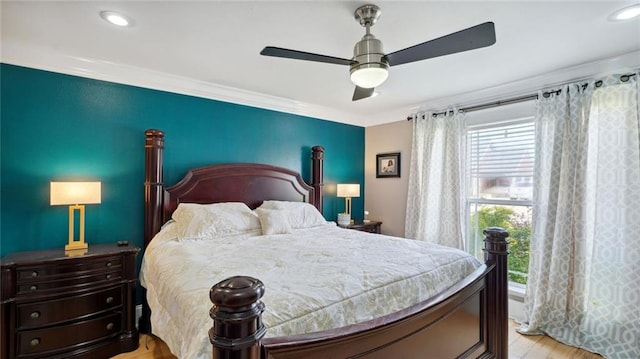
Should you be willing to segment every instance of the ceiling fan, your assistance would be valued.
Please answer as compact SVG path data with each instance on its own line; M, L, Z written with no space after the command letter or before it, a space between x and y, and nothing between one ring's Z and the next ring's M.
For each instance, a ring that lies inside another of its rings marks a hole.
M432 40L388 54L383 53L382 42L374 37L370 32L370 27L374 25L382 13L380 8L372 3L360 7L354 12L355 19L366 29L366 33L360 41L355 45L353 58L348 59L270 46L265 47L260 53L261 55L319 62L350 66L350 79L356 86L352 100L355 101L370 97L374 94L374 89L387 79L389 67L480 48L495 44L495 31L493 22L487 22Z

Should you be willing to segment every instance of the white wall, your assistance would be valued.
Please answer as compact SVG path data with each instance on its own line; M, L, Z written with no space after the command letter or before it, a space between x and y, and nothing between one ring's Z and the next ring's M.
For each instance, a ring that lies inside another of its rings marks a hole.
M405 236L405 217L412 134L412 122L406 120L365 128L365 210L370 212L369 219L383 221L381 229L382 233L395 236ZM401 169L400 178L376 178L376 154L401 152Z

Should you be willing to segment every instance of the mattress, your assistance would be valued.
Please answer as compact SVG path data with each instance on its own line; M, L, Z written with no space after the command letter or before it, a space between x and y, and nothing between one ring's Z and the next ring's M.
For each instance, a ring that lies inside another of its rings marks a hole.
M169 223L153 240L146 249L140 275L141 283L147 290L147 299L152 312L151 318L152 332L166 342L173 354L180 358L211 358L212 352L207 333L211 326L209 292L212 285L233 275L246 275L260 279L265 285L263 322L267 328L267 337L299 334L335 328L364 321L389 314L431 297L448 288L468 275L481 265L476 258L463 251L430 243L345 229L331 223L311 228L293 230L290 234L260 235L261 232L194 240L180 240Z

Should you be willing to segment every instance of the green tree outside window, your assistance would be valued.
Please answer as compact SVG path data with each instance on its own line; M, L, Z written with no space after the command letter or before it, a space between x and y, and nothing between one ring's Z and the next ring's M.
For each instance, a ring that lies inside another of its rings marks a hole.
M475 238L483 238L482 230L488 227L502 227L508 231L510 240L509 247L511 253L508 258L509 280L516 283L526 284L529 263L529 259L531 230L531 208L527 206L525 212L518 213L511 208L502 206L484 206L471 216L471 228L477 232Z

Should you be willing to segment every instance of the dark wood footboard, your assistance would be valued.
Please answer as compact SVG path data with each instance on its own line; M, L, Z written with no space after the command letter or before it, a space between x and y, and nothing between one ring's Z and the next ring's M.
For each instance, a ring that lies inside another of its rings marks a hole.
M484 231L485 237L485 264L463 280L439 295L401 311L380 318L338 329L287 337L263 338L267 330L260 319L265 306L260 300L266 289L258 279L240 276L227 279L213 286L209 296L213 304L210 313L213 323L209 336L213 349L213 358L281 359L296 358L492 358L507 359L508 332L507 275L508 233L502 228L489 228Z

